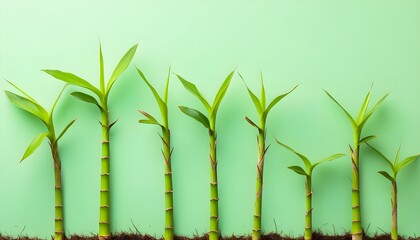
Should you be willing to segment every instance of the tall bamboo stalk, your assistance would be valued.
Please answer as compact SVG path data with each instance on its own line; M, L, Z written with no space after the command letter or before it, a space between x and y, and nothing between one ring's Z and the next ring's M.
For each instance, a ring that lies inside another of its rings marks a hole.
M311 176L306 176L305 188L306 190L306 207L305 220L305 224L304 239L307 240L312 240L312 210L313 212L312 203L312 181Z
M235 71L232 71L226 78L222 85L220 86L212 105L205 99L194 84L177 75L177 76L185 88L199 99L207 110L209 118L198 110L182 106L179 107L183 113L201 123L204 127L208 129L210 148L209 154L210 158L210 217L209 240L218 240L220 236L219 223L219 214L218 203L219 199L218 192L217 166L218 162L216 153L217 147L216 118L219 106L226 93L232 78Z
M55 202L54 233L54 240L61 240L65 239L64 222L64 213L62 176L61 167L61 161L59 153L58 142L61 138L76 120L71 121L62 131L58 137L56 137L55 129L53 119L53 115L55 107L63 92L66 86L62 90L54 102L50 112L48 112L36 101L29 95L11 82L8 82L24 95L22 96L6 91L6 95L13 104L35 116L43 122L47 129L47 132L43 132L34 139L27 148L21 160L22 161L31 155L40 145L45 138L48 138L53 161L54 173L54 180L55 184L54 189Z
M391 196L392 214L392 220L391 235L391 239L393 240L397 240L398 238L398 208L397 189L397 183L396 181L392 181L391 192Z
M161 139L163 148L162 152L164 161L164 168L165 190L165 216L164 239L167 240L174 240L174 216L173 197L172 174L171 160L172 152L173 148L171 148L170 134L168 116L168 109L167 105L168 97L168 91L170 75L170 67L169 69L164 90L163 99L159 95L156 90L147 79L141 70L137 68L138 73L148 86L152 92L155 98L160 110L161 114L161 124L150 114L141 110L138 111L148 119L143 119L139 120L140 123L149 124L154 124L160 126L162 131Z
M352 225L351 230L352 236L352 240L363 240L363 228L361 215L360 192L360 179L359 175L360 171L359 166L359 158L360 146L365 143L376 137L377 136L373 135L362 138L361 137L362 130L367 121L388 95L388 93L384 96L368 111L369 104L371 95L371 91L368 92L363 102L358 115L357 118L353 118L343 106L330 94L324 90L329 97L341 108L347 117L350 121L353 129L353 135L354 145L350 147L351 156L352 164Z
M117 121L110 123L108 104L108 96L114 84L121 74L126 70L135 54L137 47L137 43L127 51L115 68L106 86L105 84L103 55L101 45L99 49L100 74L99 79L100 87L97 88L84 79L71 73L65 72L58 70L43 70L47 73L57 79L72 85L78 86L90 91L92 95L81 92L73 92L71 95L82 101L96 105L100 111L101 115L102 143L101 167L100 174L100 193L99 216L99 222L98 239L103 240L111 238L111 219L110 208L111 204L110 183L110 129Z
M258 125L251 120L247 117L244 117L246 121L258 130L257 143L258 141L258 152L256 186L256 190L254 208L253 223L252 236L252 240L260 240L262 235L262 208L263 178L265 156L268 149L266 142L266 121L268 114L273 107L285 97L290 93L296 89L298 85L293 88L288 92L284 94L280 95L275 98L266 107L266 95L264 86L262 72L261 75L261 93L259 98L249 89L245 82L244 78L239 74L244 83L257 111L259 119L259 123Z

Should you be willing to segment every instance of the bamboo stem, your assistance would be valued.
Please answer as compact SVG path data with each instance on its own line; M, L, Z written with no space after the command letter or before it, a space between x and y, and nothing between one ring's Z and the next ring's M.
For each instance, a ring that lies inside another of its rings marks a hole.
M218 240L220 232L219 231L219 223L218 202L218 194L217 171L217 161L216 148L217 140L216 133L211 129L209 130L210 144L210 200L210 223L209 240Z
M360 188L359 179L360 181L359 172L359 151L360 133L360 129L356 129L354 135L354 149L351 156L352 162L352 227L351 231L352 235L352 240L363 240L363 231L361 219L360 200Z
M398 202L397 195L397 185L396 181L393 181L392 184L391 193L392 215L392 220L391 239L394 240L398 240L398 224L397 220L398 214L398 209L397 200Z
M312 240L312 212L313 208L312 207L312 185L311 180L312 182L311 176L306 176L306 183L305 181L306 189L306 207L305 222L304 239L307 240Z
M105 100L102 104L101 116L102 134L102 149L101 166L100 189L100 204L99 227L99 240L110 239L111 235L110 226L110 159L109 124L109 113L106 102Z
M165 127L162 134L163 147L164 167L165 189L165 219L164 240L174 240L174 230L173 207L173 195L172 180L171 157L170 130Z
M61 162L58 150L58 145L55 141L55 135L54 139L50 140L50 146L52 154L54 166L55 186L55 217L54 222L55 226L54 235L54 240L61 240L65 239L64 226L63 200L62 185L61 166Z
M257 171L256 188L256 192L254 210L253 226L252 235L252 240L260 240L262 234L261 230L262 222L261 215L262 217L262 202L263 180L263 172L265 152L266 151L265 146L265 129L259 129L258 139L258 156Z

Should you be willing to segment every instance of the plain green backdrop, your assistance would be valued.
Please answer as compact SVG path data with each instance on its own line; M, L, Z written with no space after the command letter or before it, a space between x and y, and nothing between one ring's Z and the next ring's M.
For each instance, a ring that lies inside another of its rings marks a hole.
M334 153L348 153L348 146L352 141L350 124L339 108L327 97L322 88L329 90L354 115L373 82L373 101L390 91L390 96L367 124L364 134L379 134L379 138L372 143L392 158L401 143L403 157L420 152L420 1L252 1L106 1L0 0L0 75L20 85L48 108L63 84L39 70L49 68L73 72L98 85L99 76L98 44L101 40L104 53L106 73L108 77L120 58L131 45L140 44L131 66L116 84L110 96L111 119L120 119L111 134L112 175L112 228L114 232L134 230L134 224L141 232L160 237L163 232L164 201L163 164L157 127L137 124L139 108L158 115L158 109L152 95L135 71L134 65L138 65L161 92L168 68L193 82L212 100L218 87L230 71L237 69L254 91L259 91L259 73L263 71L269 100L299 83L303 84L274 108L268 119L267 141L271 144L266 160L263 199L263 232L276 231L295 236L301 235L304 227L304 178L288 170L287 166L300 164L299 159L274 143L274 136L315 160ZM20 164L19 160L30 141L44 129L40 122L12 105L2 93L0 102L0 233L16 236L22 234L47 238L53 233L53 166L47 142L43 143L35 154ZM251 233L257 158L256 130L243 120L245 115L256 121L256 112L241 80L236 74L221 106L217 120L220 200L220 224L223 235ZM100 138L99 114L95 107L78 101L67 95L77 88L69 87L58 106L55 120L60 129L72 118L78 119L60 143L64 179L66 228L67 234L96 234L98 226ZM209 168L207 132L200 124L182 114L176 106L185 105L202 109L198 101L187 92L172 74L169 97L170 124L174 145L173 166L176 234L185 235L202 234L208 230L209 212ZM351 159L347 156L315 170L313 183L314 227L330 234L348 232L351 222ZM361 159L362 203L363 225L369 234L390 230L390 183L376 172L388 166L371 151L363 147ZM420 161L399 174L399 208L400 232L405 235L420 235ZM13 90L3 80L0 89Z

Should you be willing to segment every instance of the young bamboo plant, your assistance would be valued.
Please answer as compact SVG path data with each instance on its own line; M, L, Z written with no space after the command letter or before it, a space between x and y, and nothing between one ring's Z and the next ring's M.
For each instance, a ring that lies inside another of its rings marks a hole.
M306 206L305 221L304 240L312 240L312 214L313 210L312 205L312 175L314 168L320 164L327 162L332 161L345 155L346 154L334 154L318 161L312 164L307 157L297 152L293 149L277 140L275 141L282 146L295 154L301 159L305 166L306 170L299 166L293 166L287 167L297 173L306 177L306 183L305 181L306 191Z
M217 170L217 164L218 164L216 152L216 141L217 137L216 128L216 117L220 104L226 93L232 78L235 71L232 71L227 77L219 89L211 106L194 84L177 75L184 87L201 101L208 113L208 118L198 110L183 106L178 107L183 113L201 123L208 130L210 145L210 221L209 240L218 240L220 235L219 226L218 193Z
M386 162L389 166L391 170L391 174L385 171L379 171L378 173L385 177L386 179L390 180L391 184L391 196L392 216L391 239L396 240L398 239L398 225L397 218L398 214L397 195L398 194L397 189L397 175L401 169L402 169L417 159L420 155L420 154L414 155L406 158L400 162L399 159L400 147L398 150L395 158L393 162L388 158L381 152L371 145L367 144L370 147L382 157Z
M245 82L243 77L239 74L244 83L253 102L256 108L259 118L259 126L247 117L245 117L245 120L258 130L258 135L257 139L258 145L258 157L257 168L256 191L253 221L252 240L257 240L261 239L262 233L261 229L262 211L262 201L263 179L263 175L264 163L265 155L268 149L268 145L266 148L266 121L268 114L273 107L285 97L297 88L300 85L297 85L290 90L286 93L278 96L266 107L266 97L262 74L261 75L261 95L260 99L249 89Z
M30 113L42 121L48 130L40 134L36 137L34 139L27 148L21 160L22 161L31 155L40 145L45 138L48 138L53 160L55 185L55 223L54 240L61 240L65 238L64 225L64 217L63 210L64 206L63 201L63 192L61 168L61 161L59 153L58 142L75 121L74 119L65 127L57 137L53 120L53 116L54 110L66 86L63 88L54 102L50 111L45 110L41 105L28 94L14 84L10 82L9 83L24 95L18 95L8 91L5 92L9 100L16 106Z
M324 90L329 97L341 108L350 121L353 129L353 135L354 145L350 147L351 156L352 164L352 225L351 230L352 236L352 240L363 240L363 232L360 205L360 195L359 172L359 154L360 146L376 137L375 135L372 135L361 138L362 130L367 121L377 109L380 105L385 99L388 95L383 96L372 108L372 109L368 111L369 104L371 96L371 91L368 92L365 98L358 115L355 120L349 113L331 94Z
M144 111L140 110L138 111L147 118L139 120L140 123L147 124L152 124L160 126L162 131L162 135L160 135L162 142L163 149L162 152L164 160L164 167L165 189L165 217L164 240L174 240L174 229L173 206L173 197L172 178L172 174L171 159L173 148L171 148L170 139L170 133L168 119L168 109L167 104L168 94L168 90L170 75L170 69L169 69L167 78L162 99L156 90L147 79L140 69L137 68L138 73L148 86L152 92L155 98L160 110L161 114L161 122L158 122L154 116Z
M120 76L128 67L137 49L137 44L130 48L122 58L114 70L106 86L105 87L104 72L104 65L101 45L99 50L100 74L99 80L100 84L100 88L96 88L87 81L71 73L55 70L43 70L47 73L57 79L68 83L69 84L81 87L93 93L92 95L80 92L73 92L71 95L82 101L96 105L101 113L102 143L101 169L100 184L100 204L99 227L98 239L109 239L111 235L110 222L111 222L110 211L110 142L109 135L111 127L117 122L115 121L110 124L108 105L108 97L113 85Z

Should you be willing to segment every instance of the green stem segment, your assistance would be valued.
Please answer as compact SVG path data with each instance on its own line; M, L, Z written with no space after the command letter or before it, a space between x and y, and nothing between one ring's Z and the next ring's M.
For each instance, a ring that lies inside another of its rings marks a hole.
M164 240L174 240L174 230L173 207L173 196L172 179L171 156L172 155L170 141L170 131L167 127L163 127L162 130L163 153L164 161L164 166L165 188L165 221Z
M110 128L109 119L109 113L106 102L105 100L102 104L101 115L102 137L102 146L101 167L100 190L100 205L99 228L99 240L108 239L111 237L110 222L110 151L109 132Z
M262 224L261 218L262 214L262 202L263 180L263 174L264 160L266 151L265 144L265 130L264 126L258 129L259 130L258 139L258 156L257 171L256 188L256 192L254 210L253 226L252 235L252 240L261 240L262 232L261 228Z
M55 135L50 141L50 146L52 154L54 166L55 186L55 223L54 240L61 240L65 239L64 229L64 225L63 202L62 184L61 167L61 162L58 150L58 145L56 141L55 142Z
M396 181L393 181L392 184L391 192L392 196L391 195L392 213L392 220L391 239L393 240L397 240L398 238L398 225L397 221L398 211L397 206L398 208L397 201L397 185Z
M358 129L356 129L354 135L354 148L351 155L352 161L352 227L351 231L352 235L352 240L363 240L363 230L361 221L360 200L359 167L359 151L360 135L361 131Z
M306 188L306 207L305 222L304 239L307 240L312 240L312 210L313 212L312 203L312 181L311 176L306 176L306 184L305 182Z
M219 201L218 194L217 171L217 165L216 146L217 142L216 138L217 138L215 131L209 128L210 148L210 223L209 240L218 240L220 235L219 228L218 199Z

